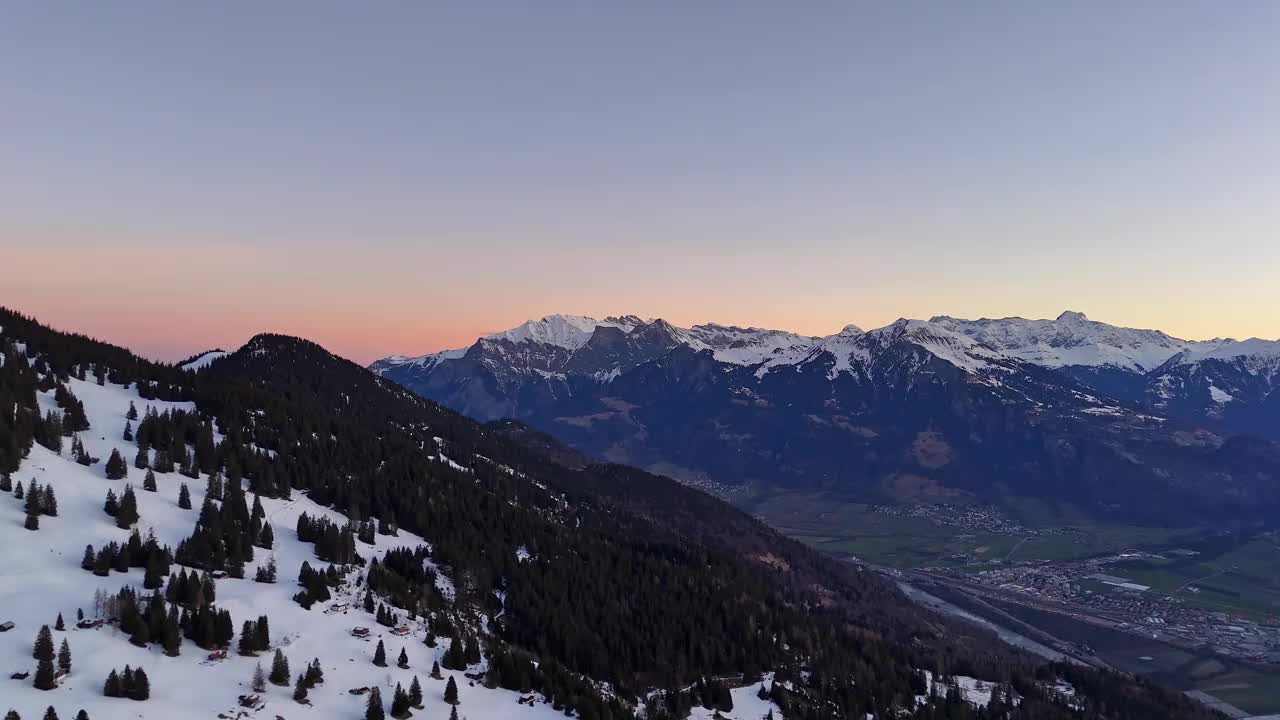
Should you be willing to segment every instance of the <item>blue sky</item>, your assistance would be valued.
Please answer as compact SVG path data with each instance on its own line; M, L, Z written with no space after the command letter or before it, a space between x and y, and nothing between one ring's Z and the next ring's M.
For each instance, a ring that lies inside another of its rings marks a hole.
M935 314L1053 316L1068 307L1111 322L1158 327L1180 335L1280 336L1276 189L1280 182L1280 6L1273 3L1078 2L872 3L249 3L71 2L10 5L0 31L0 238L19 270L58 267L60 283L39 272L15 272L0 301L168 357L269 329L307 334L357 358L443 348L547 312L616 313L775 326L815 333Z

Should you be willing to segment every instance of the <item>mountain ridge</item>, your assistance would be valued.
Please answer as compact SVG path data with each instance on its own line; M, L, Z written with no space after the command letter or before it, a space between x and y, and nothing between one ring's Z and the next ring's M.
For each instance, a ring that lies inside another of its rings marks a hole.
M1280 466L1255 453L1239 463L1228 458L1231 438L1243 432L1280 440L1279 341L1222 341L1196 345L1156 331L1117 328L1068 311L1055 320L963 321L941 315L930 320L902 319L871 331L851 326L830 337L796 339L779 331L755 329L727 344L757 340L747 360L717 356L725 347L691 341L684 330L663 321L642 322L631 329L601 325L574 351L536 342L480 339L461 356L371 366L381 376L483 421L516 417L590 455L651 468L680 468L685 476L706 476L712 484L755 492L771 487L840 491L869 502L919 497L912 488L997 502L1012 494L1083 505L1093 513L1158 523L1162 512L1187 522L1191 507L1206 507L1214 517L1253 517L1277 500L1269 479L1280 476ZM922 464L918 448L930 445L949 449ZM1215 492L1212 477L1231 478L1232 493ZM1187 437L1213 438L1211 445L1186 445Z

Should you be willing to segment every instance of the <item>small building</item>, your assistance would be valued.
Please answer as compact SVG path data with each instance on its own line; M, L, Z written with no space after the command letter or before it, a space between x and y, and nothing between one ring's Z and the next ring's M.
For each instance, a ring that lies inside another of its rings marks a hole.
M351 630L352 636L360 638L365 638L369 637L370 633L369 628L365 627L356 627Z
M6 632L14 628L15 624L11 621L6 621L0 624L0 632Z

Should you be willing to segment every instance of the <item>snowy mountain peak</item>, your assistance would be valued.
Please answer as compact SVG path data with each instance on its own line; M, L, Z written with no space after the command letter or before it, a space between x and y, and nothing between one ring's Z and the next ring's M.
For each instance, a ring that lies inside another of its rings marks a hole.
M1108 366L1138 372L1149 372L1180 352L1201 348L1207 344L1178 339L1156 330L1124 328L1090 320L1082 313L1067 310L1055 320L1031 320L1018 317L970 320L941 316L933 318L931 322L974 339L982 344L1022 360L1050 368L1073 366L1099 367Z
M513 343L530 342L552 345L575 351L587 342L598 326L606 326L617 327L628 333L636 326L625 321L631 318L622 319L598 320L587 316L556 314L547 316L539 320L530 320L515 328L484 336L486 340L505 340Z

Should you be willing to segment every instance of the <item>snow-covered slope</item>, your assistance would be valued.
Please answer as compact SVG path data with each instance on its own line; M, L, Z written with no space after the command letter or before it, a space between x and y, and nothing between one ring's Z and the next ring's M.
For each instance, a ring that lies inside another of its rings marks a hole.
M597 327L615 327L629 333L637 324L623 319L611 318L599 320L585 316L556 314L544 317L540 320L530 320L512 329L484 336L488 340L505 340L515 343L530 342L554 345L570 350L575 350L587 342Z
M699 325L678 332L684 342L696 350L710 350L718 361L734 365L751 366L766 362L792 362L801 359L820 338L783 331L751 327L745 328L710 323Z
M209 661L206 653L184 639L179 658L166 657L158 646L138 648L111 625L82 630L75 627L77 608L93 618L95 589L114 593L128 584L142 592L143 570L99 577L79 567L86 544L98 548L111 541L123 544L130 535L103 512L103 498L109 488L121 495L125 483L133 484L141 518L136 528L172 548L191 533L202 501L206 478L195 480L174 473L157 475L158 492L141 490L142 472L131 467L127 480L106 480L102 463L84 467L37 444L11 479L29 488L33 482L54 487L59 506L57 517L41 517L39 531L25 530L23 501L0 493L0 546L5 552L0 567L0 622L13 621L15 629L0 635L1 712L13 708L25 718L40 718L48 705L69 720L83 707L94 720L238 716L237 696L248 693L255 664L270 670L271 652L256 659L229 653L225 660ZM331 719L363 717L367 698L346 692L359 686L380 687L388 705L397 682L407 689L416 675L426 696L419 717L448 718L449 710L442 696L448 677L453 675L460 691L460 715L475 720L563 718L563 714L540 702L521 704L518 693L473 684L461 672L443 671L445 679L430 679L430 667L449 647L446 638L435 649L423 645L424 628L414 623L409 637L394 637L359 607L360 594L353 585L338 591L330 604L351 603L350 609L329 615L320 604L307 611L290 599L298 591L294 579L303 560L322 570L327 564L315 558L313 545L298 542L294 528L301 512L345 523L347 518L296 493L291 501L260 498L276 537L273 551L258 550L244 580L225 578L217 581L217 606L230 611L236 625L264 614L270 619L273 646L284 651L296 676L314 657L321 661L326 681L309 693L310 706L293 702L292 687L267 686L265 707L250 716ZM72 379L67 385L83 403L92 428L80 435L89 454L105 459L113 448L131 458L137 446L120 438L130 401L139 409L191 408L190 404L142 400L135 391L108 383L104 386ZM59 687L48 692L35 689L29 680L9 680L9 673L34 670L31 647L41 625L53 626L59 612L65 618L67 630L53 633L55 647L66 638L72 652L72 671ZM102 696L106 674L126 665L147 670L152 697L144 702ZM376 549L362 544L359 551L369 557L395 546L421 546L423 539L401 530L399 537L376 536ZM411 669L375 667L370 661L378 640L383 639L391 659L405 648ZM276 585L253 582L254 568L273 557L280 571ZM177 508L178 491L181 482L189 484L195 511ZM370 639L354 638L349 631L356 625L374 629ZM52 398L42 393L41 406L53 407Z
M1218 346L1222 341L1197 342L1178 339L1156 330L1130 329L1090 320L1082 313L1066 311L1053 320L1030 320L1017 317L994 319L967 320L944 316L931 318L930 323L967 336L989 347L1022 360L1045 367L1084 366L1089 367L1110 366L1138 372L1150 371L1179 353L1189 351L1208 351Z
M179 366L186 370L197 371L206 368L209 364L218 359L226 356L228 353L222 350L211 350L205 352L186 362Z

